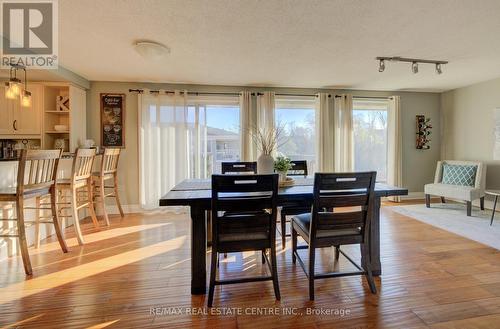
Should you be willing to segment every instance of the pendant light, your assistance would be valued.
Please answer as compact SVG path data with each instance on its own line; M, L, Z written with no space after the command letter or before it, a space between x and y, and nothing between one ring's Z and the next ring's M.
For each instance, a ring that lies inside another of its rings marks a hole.
M9 82L5 82L5 97L8 99L13 99L20 98L21 106L26 107L31 107L31 93L27 89L27 72L25 67L20 65L12 64L9 75ZM24 70L24 89L22 86L22 82L17 76L17 70Z

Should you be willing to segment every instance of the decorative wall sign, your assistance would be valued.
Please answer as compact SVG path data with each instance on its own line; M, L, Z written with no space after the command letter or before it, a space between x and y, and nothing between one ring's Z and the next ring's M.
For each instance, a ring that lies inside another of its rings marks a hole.
M431 132L432 126L430 122L430 118L425 118L425 116L423 115L417 115L416 118L416 148L419 149L425 149L423 150L430 149L429 141L430 142L431 141L430 136L432 132L432 130Z
M125 134L124 130L125 120L125 94L100 94L101 102L101 144L105 147L116 147L125 148L125 140L124 138Z

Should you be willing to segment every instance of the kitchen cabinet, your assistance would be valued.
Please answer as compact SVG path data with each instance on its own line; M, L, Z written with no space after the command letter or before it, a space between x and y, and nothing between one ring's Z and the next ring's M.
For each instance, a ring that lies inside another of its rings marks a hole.
M32 101L30 107L22 107L19 99L17 98L13 100L6 99L4 93L0 93L0 135L9 135L9 138L20 136L33 136L41 134L41 120L43 92L43 87L38 84L30 84L28 89L32 94Z

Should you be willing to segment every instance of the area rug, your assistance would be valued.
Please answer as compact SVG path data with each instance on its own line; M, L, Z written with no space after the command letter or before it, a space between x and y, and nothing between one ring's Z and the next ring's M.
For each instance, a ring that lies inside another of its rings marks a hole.
M390 209L401 214L415 219L425 223L453 233L500 250L500 213L495 214L495 219L491 227L490 224L491 210L482 211L477 208L473 208L472 217L467 217L465 206L460 204L447 203L445 204L432 204L430 208L426 208L424 204L395 206Z

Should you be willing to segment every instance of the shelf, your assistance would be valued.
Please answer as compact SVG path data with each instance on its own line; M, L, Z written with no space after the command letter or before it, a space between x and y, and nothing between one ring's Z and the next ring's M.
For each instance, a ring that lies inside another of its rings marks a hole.
M69 111L45 111L45 113L49 113L60 114L68 114L71 112Z
M69 134L69 131L45 131L45 133L50 134Z

